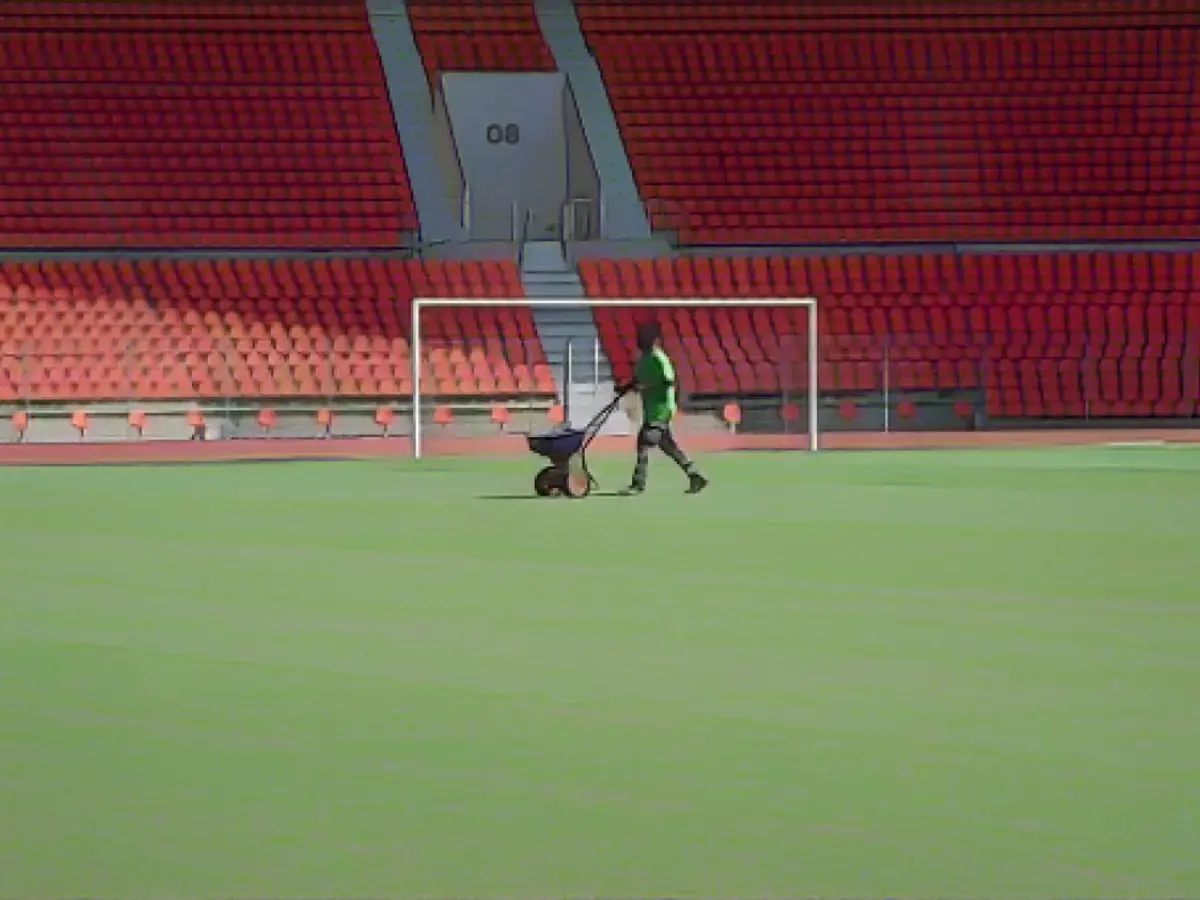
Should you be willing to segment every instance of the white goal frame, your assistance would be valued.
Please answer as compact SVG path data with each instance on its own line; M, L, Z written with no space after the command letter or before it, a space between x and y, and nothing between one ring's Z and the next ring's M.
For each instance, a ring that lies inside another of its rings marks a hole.
M808 311L808 357L809 379L808 418L809 451L819 451L819 360L818 301L811 297L769 298L476 298L435 298L422 297L413 299L411 310L412 449L415 460L423 457L424 430L422 420L423 397L422 384L422 359L424 347L420 315L424 309L435 307L477 306L488 307L512 306L517 307L595 307L600 306L661 308L702 306L743 307L805 307Z

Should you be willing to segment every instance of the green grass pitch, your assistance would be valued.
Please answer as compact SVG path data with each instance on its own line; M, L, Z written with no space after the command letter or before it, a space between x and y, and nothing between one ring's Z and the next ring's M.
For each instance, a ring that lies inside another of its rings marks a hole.
M1200 453L1166 448L892 453L752 454L705 459L712 491L686 498L681 475L657 458L646 497L525 501L537 460L265 464L146 468L0 470L0 897L509 897L1159 897L1200 897ZM597 472L607 487L623 483L629 461L604 459Z

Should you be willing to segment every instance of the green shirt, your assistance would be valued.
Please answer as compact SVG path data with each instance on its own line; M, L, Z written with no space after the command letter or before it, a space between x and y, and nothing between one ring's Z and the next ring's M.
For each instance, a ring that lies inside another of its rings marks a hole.
M636 372L636 379L641 388L644 422L648 424L653 423L669 423L677 410L674 367L669 357L661 348L656 348L639 359Z

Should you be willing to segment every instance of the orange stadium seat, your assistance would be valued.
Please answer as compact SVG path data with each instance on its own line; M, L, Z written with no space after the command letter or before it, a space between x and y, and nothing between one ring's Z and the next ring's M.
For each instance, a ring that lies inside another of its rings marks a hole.
M400 246L418 223L379 58L363 2L276 3L253 0L235 4L189 0L143 3L68 2L6 3L0 26L5 129L0 137L0 247L19 248L387 248Z
M134 410L129 413L128 418L128 426L139 438L143 437L148 424L148 416L146 412L141 410Z
M71 425L78 433L80 441L84 439L88 430L90 429L91 423L90 418L87 412L83 410L76 410L71 417Z
M416 295L521 298L523 291L516 265L487 262L446 263L371 260L239 261L145 261L137 263L9 263L0 265L0 372L12 396L34 400L128 399L213 399L223 397L387 397L411 394L410 302ZM554 395L555 385L528 306L503 307L434 307L421 313L425 348L421 368L428 392L445 397L500 397L518 394Z
M1191 0L1137 0L1006 2L884 0L870 5L835 3L725 3L718 0L654 3L576 0L581 24L603 73L640 189L658 226L676 230L685 243L745 244L1067 239L1194 238L1200 236L1200 146L1193 109L1200 30Z
M333 411L326 407L321 407L316 414L316 421L321 430L322 437L330 437L332 433L335 417Z
M586 261L580 269L590 297L816 296L821 299L820 382L824 391L849 394L881 390L885 364L893 390L984 390L991 415L1019 417L1192 416L1200 404L1200 277L1200 253L1087 252L1008 255L939 255L683 259L672 261ZM699 299L697 305L659 310L665 340L677 358L681 381L688 394L728 395L766 393L807 388L807 314L801 309L708 307ZM618 380L630 377L634 327L647 310L609 305L593 307L598 329Z
M278 422L278 417L276 411L270 408L261 408L256 418L256 422L264 435L268 435L276 426Z
M201 410L194 408L187 413L186 422L192 430L191 440L199 440L205 437L207 422L206 418Z
M377 407L374 418L375 423L381 428L383 436L388 436L396 418L395 410L388 406Z
M30 423L30 414L22 409L13 413L11 419L11 425L18 441L23 440L28 430Z
M500 430L504 430L511 422L511 412L509 408L506 404L494 404L492 408L490 418L492 423L496 425Z

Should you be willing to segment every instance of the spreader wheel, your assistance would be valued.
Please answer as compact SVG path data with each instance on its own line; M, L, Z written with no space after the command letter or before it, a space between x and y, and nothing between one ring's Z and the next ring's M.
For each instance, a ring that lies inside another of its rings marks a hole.
M555 466L547 466L538 472L534 480L534 488L536 495L542 497L554 496L562 493L562 481L561 474Z
M579 499L587 497L591 490L591 480L587 474L583 472L574 472L567 476L565 488L568 496L572 498Z

